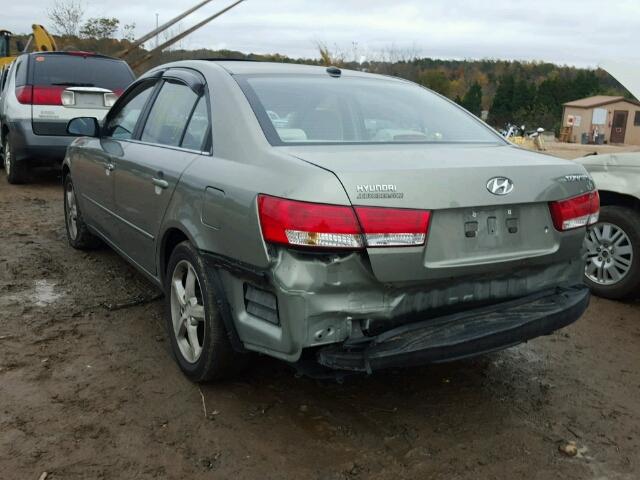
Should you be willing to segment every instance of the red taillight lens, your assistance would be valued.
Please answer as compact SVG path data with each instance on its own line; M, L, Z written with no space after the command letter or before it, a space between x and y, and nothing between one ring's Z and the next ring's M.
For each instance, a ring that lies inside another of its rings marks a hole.
M357 220L351 207L310 203L289 200L263 195L258 195L258 204L261 226L264 238L268 242L302 246L309 246L331 248L363 248L362 238Z
M354 207L364 233L367 246L371 247L392 246L410 246L423 245L425 241L430 217L430 211L421 210L399 209L372 207Z
M56 86L33 86L33 99L32 101L33 105L62 105L62 94L66 87Z
M549 203L551 213L556 230L560 231L564 231L591 225L598 221L600 204L598 191L595 191L568 199Z
M258 195L258 208L264 241L289 245L313 247L358 249L366 247L399 246L409 246L424 245L430 216L430 211L368 207L352 207L301 202L263 195Z
M22 104L31 104L33 99L33 87L29 85L21 86L16 88L15 92L17 100Z

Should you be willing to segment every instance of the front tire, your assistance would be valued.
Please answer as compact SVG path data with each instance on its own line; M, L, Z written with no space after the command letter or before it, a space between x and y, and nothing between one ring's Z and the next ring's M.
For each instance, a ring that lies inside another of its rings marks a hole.
M246 366L248 356L237 352L232 348L218 305L219 304L212 281L208 275L201 254L188 242L182 242L173 251L170 258L165 281L166 315L166 326L171 342L171 347L178 364L185 375L194 382L203 382L228 378L233 376Z
M26 178L26 170L23 162L16 162L14 156L14 151L10 132L5 138L3 147L4 167L7 177L7 181L11 184L21 184L25 182Z
M615 206L605 206L601 208L599 221L587 233L586 242L588 253L587 263L585 269L585 282L596 295L606 298L619 300L635 297L640 294L640 213L630 208Z

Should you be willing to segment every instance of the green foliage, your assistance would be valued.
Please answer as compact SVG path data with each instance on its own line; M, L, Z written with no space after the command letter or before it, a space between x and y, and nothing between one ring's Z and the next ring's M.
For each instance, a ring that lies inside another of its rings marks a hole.
M480 117L482 110L482 99L483 95L481 86L476 80L471 86L467 92L459 103L466 109L477 116Z
M83 25L79 31L80 37L87 38L101 39L114 38L115 34L118 30L120 22L117 18L98 17L88 19Z
M450 96L451 89L451 85L450 81L444 72L440 70L428 70L421 72L418 76L418 83L428 88L445 96Z

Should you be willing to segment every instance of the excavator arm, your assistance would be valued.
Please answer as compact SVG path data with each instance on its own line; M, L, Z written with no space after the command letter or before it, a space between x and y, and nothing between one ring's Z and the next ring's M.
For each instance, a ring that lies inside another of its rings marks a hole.
M34 51L56 51L57 49L56 43L52 35L41 25L33 24L32 27L32 40L34 48Z

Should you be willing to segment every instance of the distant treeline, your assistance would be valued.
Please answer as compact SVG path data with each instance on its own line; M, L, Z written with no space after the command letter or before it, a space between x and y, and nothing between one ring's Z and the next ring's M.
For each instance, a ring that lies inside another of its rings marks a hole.
M183 59L228 58L312 64L335 63L342 67L401 77L421 84L457 102L478 116L484 110L489 112L488 123L499 128L508 123L523 124L532 129L541 126L549 130L559 130L563 103L596 94L631 96L626 90L605 71L562 66L550 63L495 60L441 60L426 58L405 58L400 54L387 56L382 60L367 61L359 63L331 57L327 51L321 51L322 59L294 59L278 54L259 55L227 50L216 50L202 49L193 50L171 49L156 56L135 73L139 74L155 65ZM128 40L67 37L56 37L59 48L95 51L109 55L115 55L131 44ZM139 48L127 59L132 61L146 54L147 50Z

